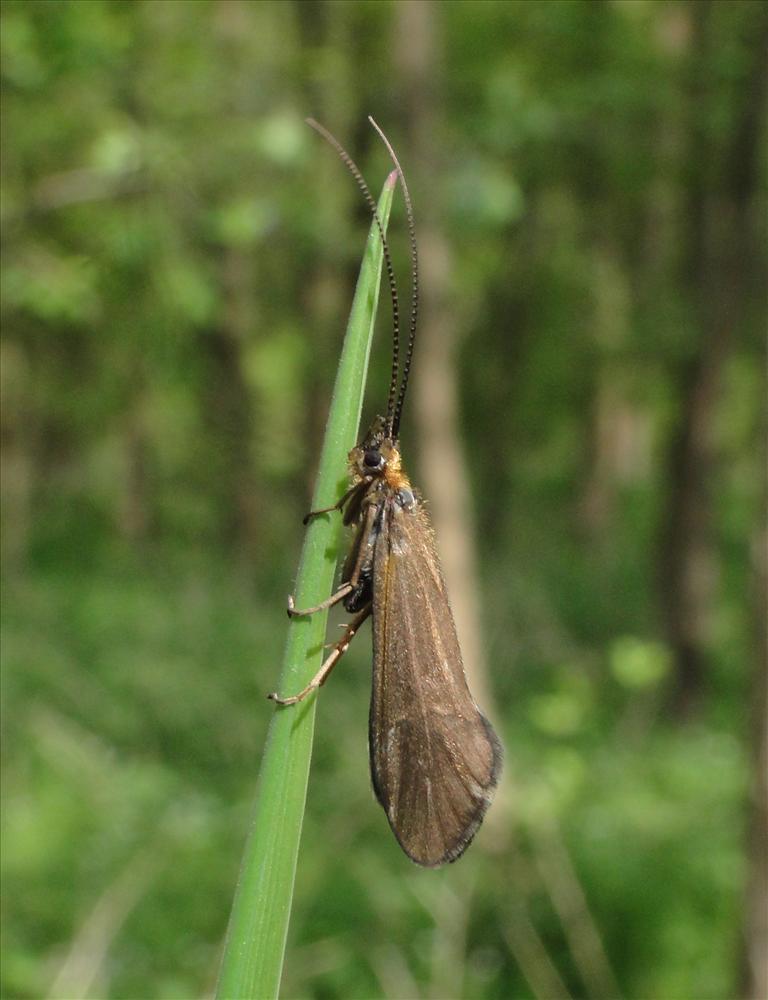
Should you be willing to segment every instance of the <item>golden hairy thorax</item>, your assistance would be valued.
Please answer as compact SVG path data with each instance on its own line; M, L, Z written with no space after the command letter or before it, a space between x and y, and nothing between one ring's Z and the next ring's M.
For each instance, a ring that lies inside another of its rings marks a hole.
M411 484L406 474L401 470L399 459L400 459L399 452L394 452L397 456L397 465L391 467L388 463L385 469L384 478L390 490L411 489Z

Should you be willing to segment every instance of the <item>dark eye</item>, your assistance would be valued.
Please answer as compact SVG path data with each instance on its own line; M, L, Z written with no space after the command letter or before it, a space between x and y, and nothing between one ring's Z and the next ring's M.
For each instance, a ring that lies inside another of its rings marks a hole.
M372 469L378 469L381 464L381 456L379 451L375 449L369 449L365 453L363 461L366 467Z

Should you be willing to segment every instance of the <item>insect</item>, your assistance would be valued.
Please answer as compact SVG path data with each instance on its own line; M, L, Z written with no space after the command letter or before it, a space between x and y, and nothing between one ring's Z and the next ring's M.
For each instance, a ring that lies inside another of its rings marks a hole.
M400 164L386 136L371 118L393 161L405 199L411 254L412 300L408 343L401 375L399 359L399 306L389 248L372 197L358 168L333 136L310 118L307 122L330 142L353 174L379 227L393 304L393 364L386 415L377 417L360 444L349 453L350 487L333 507L310 512L304 520L333 511L343 511L343 524L356 526L355 537L344 565L339 590L317 606L298 610L289 597L288 611L291 616L308 615L341 602L354 616L313 680L301 691L291 697L268 696L281 705L294 705L323 684L365 620L373 618L373 676L369 723L369 752L373 789L403 850L417 864L432 868L457 859L469 845L492 799L501 768L502 750L495 732L474 701L468 687L454 622L425 504L402 469L398 433L411 365L418 310L418 257L411 200Z

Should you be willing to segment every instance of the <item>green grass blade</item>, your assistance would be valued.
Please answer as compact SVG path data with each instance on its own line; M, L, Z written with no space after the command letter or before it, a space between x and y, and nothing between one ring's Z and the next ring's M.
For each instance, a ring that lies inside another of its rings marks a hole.
M265 700L263 709L274 711L261 764L252 825L243 858L224 949L217 988L217 1000L263 999L277 996L286 941L311 756L316 696L312 695L298 705L272 709ZM383 256L379 231L374 221L368 237L337 374L321 455L312 509L328 506L336 501L346 487L346 457L357 436L378 296ZM296 584L296 600L299 607L311 606L330 594L341 530L341 516L332 514L313 520L306 532ZM328 612L290 621L279 690L282 695L300 690L319 669ZM377 209L385 229L389 218L396 176L393 172L385 184Z

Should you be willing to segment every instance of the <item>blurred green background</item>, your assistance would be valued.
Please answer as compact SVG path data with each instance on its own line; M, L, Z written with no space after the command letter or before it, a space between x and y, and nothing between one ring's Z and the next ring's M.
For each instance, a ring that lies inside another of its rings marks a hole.
M365 206L344 167L302 120L309 113L335 131L378 191L390 166L365 116L371 112L394 141L410 183L422 253L423 318L401 437L410 473L430 499L473 685L506 744L505 783L465 858L439 872L417 870L401 853L369 788L366 739L371 637L365 631L322 693L283 987L285 997L764 998L766 994L764 547L765 134L768 6L755 2L165 2L6 2L2 3L3 778L3 997L193 998L211 993L227 920L284 641L286 612L341 339L367 227ZM389 309L384 296L363 421L383 407L389 361ZM401 202L390 230L404 300L409 276Z

